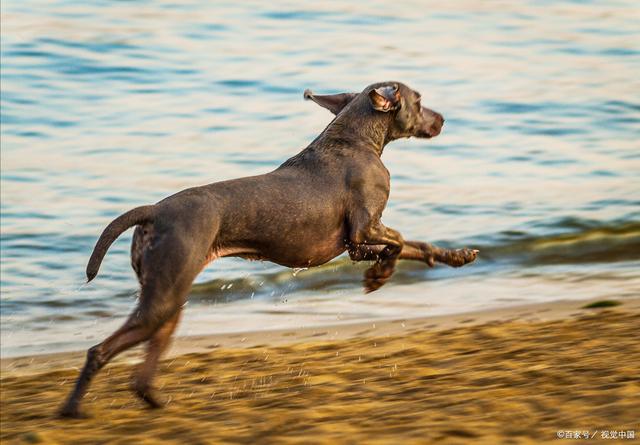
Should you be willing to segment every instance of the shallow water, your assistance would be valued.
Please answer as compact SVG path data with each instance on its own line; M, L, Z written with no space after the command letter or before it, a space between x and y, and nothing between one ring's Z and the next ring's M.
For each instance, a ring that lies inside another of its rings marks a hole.
M83 287L85 263L99 233L111 219L134 206L150 203L189 186L270 171L306 145L331 119L329 112L301 99L305 87L321 93L360 90L369 83L389 79L401 80L423 93L423 103L446 117L444 132L435 140L401 140L388 146L382 158L392 174L392 193L383 221L409 238L482 249L478 263L459 270L402 263L392 281L375 294L361 294L361 268L343 258L315 270L293 271L268 263L228 259L215 262L198 279L179 334L189 334L304 325L376 318L400 318L557 299L637 296L640 289L640 80L640 34L636 2L541 2L531 5L463 1L450 4L359 2L314 4L245 2L225 7L207 2L48 2L10 0L2 2L2 127L1 328L3 356L69 349L96 343L120 324L135 302L136 282L129 265L130 231L113 245L95 282Z

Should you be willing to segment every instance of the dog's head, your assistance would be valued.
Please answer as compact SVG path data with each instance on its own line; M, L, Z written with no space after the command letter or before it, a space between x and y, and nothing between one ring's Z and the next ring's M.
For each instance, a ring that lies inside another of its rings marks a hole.
M337 116L350 109L358 109L354 107L364 107L375 113L388 113L393 117L389 128L388 139L395 139L406 137L431 138L437 136L441 131L444 121L442 115L421 105L421 94L399 82L384 82L371 85L366 88L360 93L343 93L331 95L315 95L309 90L305 90L304 97L327 109Z

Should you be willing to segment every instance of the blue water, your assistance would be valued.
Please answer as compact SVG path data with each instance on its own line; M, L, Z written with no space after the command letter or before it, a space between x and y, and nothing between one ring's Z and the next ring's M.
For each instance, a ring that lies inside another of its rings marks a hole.
M301 99L305 87L320 93L360 90L369 83L391 79L403 81L422 93L424 104L446 116L445 130L436 140L399 140L386 148L383 158L392 175L392 193L383 221L408 238L482 249L478 263L461 269L427 269L419 264L401 264L393 280L377 293L361 294L361 267L343 258L315 270L293 271L271 264L231 259L216 261L199 277L180 330L180 335L428 315L549 300L638 296L640 289L640 36L637 2L537 2L533 5L492 2L323 2L319 4L242 2L233 5L201 1L2 1L1 70L1 331L3 356L78 348L98 342L120 324L134 305L136 282L128 258L130 231L110 249L97 280L84 286L84 266L98 234L112 218L137 205L155 202L180 189L210 182L267 172L308 144L330 120L329 112Z

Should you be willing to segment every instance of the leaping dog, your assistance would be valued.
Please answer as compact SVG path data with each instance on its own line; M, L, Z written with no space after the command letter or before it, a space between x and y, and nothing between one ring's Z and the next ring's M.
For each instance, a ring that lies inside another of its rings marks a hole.
M323 264L346 251L353 261L374 261L364 275L365 292L376 291L390 279L398 259L417 260L432 267L436 261L456 267L475 261L478 251L470 249L448 250L423 242L404 240L400 232L382 224L381 218L390 193L390 175L380 158L385 146L395 139L407 137L431 138L440 134L444 121L442 115L422 106L420 94L400 82L383 82L368 86L361 92L319 96L307 90L304 97L331 111L335 117L322 133L304 149L270 173L186 189L155 204L135 208L118 217L104 229L89 260L86 272L89 282L95 277L109 246L128 228L135 226L131 252L132 265L140 283L140 295L138 305L123 326L102 342L88 350L87 359L74 388L59 413L66 417L78 417L80 403L94 375L116 355L142 342L148 342L147 356L136 374L133 385L134 392L151 407L162 406L151 385L160 356L167 347L195 278L209 262L222 257L237 257L266 260L292 268L311 267Z

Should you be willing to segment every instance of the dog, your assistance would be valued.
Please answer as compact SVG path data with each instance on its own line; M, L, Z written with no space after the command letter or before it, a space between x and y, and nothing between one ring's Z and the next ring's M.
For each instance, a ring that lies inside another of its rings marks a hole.
M303 97L331 111L336 116L319 136L304 149L270 173L186 189L155 204L135 208L118 217L105 228L96 244L86 269L88 282L94 278L110 245L128 228L135 226L131 251L132 266L140 282L140 294L137 307L122 326L102 342L88 350L86 362L72 391L60 411L62 417L81 417L79 405L94 375L116 355L142 342L148 342L147 356L134 376L132 387L136 395L153 408L163 406L152 385L159 359L169 343L194 280L206 265L217 258L234 257L269 261L292 268L306 268L321 265L347 251L353 261L373 261L364 274L364 292L376 291L389 280L399 259L420 261L432 267L438 262L457 267L474 261L479 251L471 249L443 249L428 243L404 240L400 232L382 224L381 218L390 193L390 175L380 158L385 147L391 141L406 137L431 138L440 134L444 121L443 115L422 106L420 93L399 82L383 82L370 85L361 92L319 96L306 89Z

